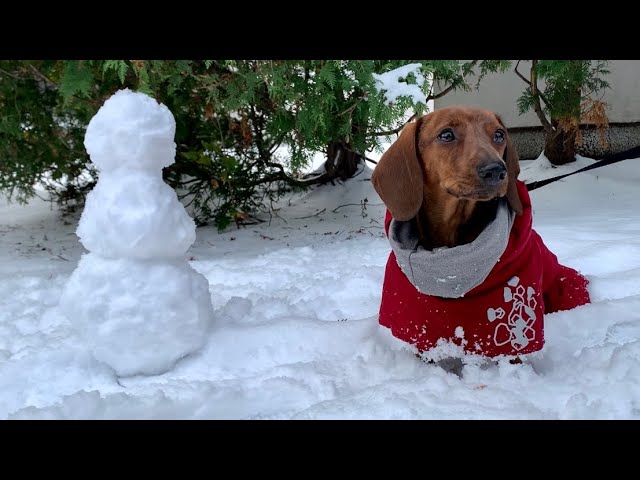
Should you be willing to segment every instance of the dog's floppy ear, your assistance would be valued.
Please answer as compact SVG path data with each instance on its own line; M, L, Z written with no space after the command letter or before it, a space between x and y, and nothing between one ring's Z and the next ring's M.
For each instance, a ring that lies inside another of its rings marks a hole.
M376 191L394 218L401 221L407 221L415 217L421 206L423 199L423 175L416 150L417 137L422 119L407 124L403 129L399 137L387 150L382 156L372 174L371 180Z
M506 148L503 157L506 164L508 177L507 200L512 209L519 215L523 213L523 206L519 196L516 182L520 171L519 159L517 151L510 138L509 134L507 132L506 139Z

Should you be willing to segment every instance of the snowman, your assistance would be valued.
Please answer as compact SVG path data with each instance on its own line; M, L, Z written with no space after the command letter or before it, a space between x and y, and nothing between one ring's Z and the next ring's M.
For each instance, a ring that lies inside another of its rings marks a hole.
M175 120L168 108L147 95L126 89L117 92L107 100L88 125L84 144L91 159L100 173L98 182L88 196L76 233L87 250L65 286L60 301L61 309L97 359L111 366L119 376L162 374L171 369L179 359L198 350L205 344L212 322L213 312L207 279L191 267L185 253L195 240L195 224L178 200L174 191L162 180L162 168L172 164L175 158Z

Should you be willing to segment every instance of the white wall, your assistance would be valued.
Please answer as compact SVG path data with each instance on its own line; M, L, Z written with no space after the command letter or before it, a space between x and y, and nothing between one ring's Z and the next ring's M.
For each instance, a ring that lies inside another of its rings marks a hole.
M640 61L636 60L616 60L610 62L609 69L611 72L607 79L611 87L606 93L603 100L610 104L607 112L610 122L640 122Z
M515 66L515 61L509 70L502 74L488 74L481 82L479 89L468 92L462 91L451 92L440 99L435 100L435 109L456 104L462 104L479 106L493 110L500 115L508 128L540 126L540 122L532 110L520 116L517 109L517 99L527 85L512 71ZM606 90L603 100L609 104L607 111L609 122L614 123L640 122L640 60L614 60L609 62L608 68L611 72L606 78L611 88ZM521 61L518 69L521 74L528 78L530 62ZM469 83L474 86L476 79L471 79ZM438 93L437 84L434 90Z

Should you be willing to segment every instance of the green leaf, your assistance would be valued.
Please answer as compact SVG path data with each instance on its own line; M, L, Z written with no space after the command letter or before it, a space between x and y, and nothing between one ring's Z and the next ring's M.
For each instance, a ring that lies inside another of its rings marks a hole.
M150 80L148 71L146 63L144 63L141 68L134 67L134 70L137 76L139 81L138 86L138 91L153 96L153 91L150 84Z
M127 61L123 60L106 60L103 66L103 72L106 72L108 70L115 70L121 83L125 82L126 75L129 68Z
M64 67L63 73L59 87L59 91L62 96L65 103L69 101L74 95L79 94L84 97L88 97L93 83L93 76L91 71L85 65L83 61L66 61Z
M518 98L517 103L518 110L520 114L524 114L532 108L535 102L535 97L529 87L527 87L523 94Z
M192 73L192 61L188 60L177 60L176 63L176 69L178 74L187 74L187 75Z
M320 82L324 82L332 88L335 86L336 80L336 75L334 71L334 63L328 62L323 65L318 74L318 78Z
M229 173L233 172L236 168L237 166L237 162L235 158L228 156L224 156L220 158L220 160L221 165L226 172Z

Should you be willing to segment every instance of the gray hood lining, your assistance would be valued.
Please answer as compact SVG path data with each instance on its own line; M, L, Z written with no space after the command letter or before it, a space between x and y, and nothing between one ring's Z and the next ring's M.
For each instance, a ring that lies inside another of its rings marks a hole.
M420 293L448 298L459 298L483 282L487 277L506 249L515 215L504 198L499 198L495 220L489 223L476 239L471 243L451 248L445 247L428 250L418 244L417 226L415 219L408 221L391 220L388 238L397 260L398 265L409 280Z

